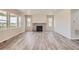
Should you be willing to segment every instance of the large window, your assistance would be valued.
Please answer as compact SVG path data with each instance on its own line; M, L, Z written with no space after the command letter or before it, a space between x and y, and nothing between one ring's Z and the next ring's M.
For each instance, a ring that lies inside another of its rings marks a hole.
M5 30L7 27L7 12L1 11L0 9L0 30Z
M18 23L17 25L18 21L17 23L18 17L16 15L11 13L10 16L10 28L13 29L17 28L17 27Z
M27 16L27 27L30 27L31 25L31 16Z
M7 28L7 30L10 29L15 29L19 27L21 27L21 17L17 15L6 11L0 10L0 31L6 30Z

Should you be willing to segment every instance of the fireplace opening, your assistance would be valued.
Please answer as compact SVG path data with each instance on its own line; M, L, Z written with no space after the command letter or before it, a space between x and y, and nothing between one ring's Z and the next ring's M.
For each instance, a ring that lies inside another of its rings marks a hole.
M36 31L38 32L42 32L43 30L43 26L36 26Z

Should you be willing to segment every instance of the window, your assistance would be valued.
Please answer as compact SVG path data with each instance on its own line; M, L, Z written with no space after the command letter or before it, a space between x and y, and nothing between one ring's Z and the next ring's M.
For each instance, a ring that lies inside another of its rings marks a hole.
M18 17L18 27L21 27L21 17Z
M0 30L5 30L7 27L7 12L1 11L0 9Z
M53 17L52 16L48 16L48 23L49 27L52 27L53 23Z
M27 16L27 27L30 27L31 25L31 16Z
M6 12L2 10L0 10L0 31L6 30L7 28L7 30L10 29L14 29L18 27L21 27L21 17L16 15L17 14L9 13L11 12Z
M10 16L10 28L13 29L17 28L17 24L18 26L17 21L18 17L14 14L11 13Z

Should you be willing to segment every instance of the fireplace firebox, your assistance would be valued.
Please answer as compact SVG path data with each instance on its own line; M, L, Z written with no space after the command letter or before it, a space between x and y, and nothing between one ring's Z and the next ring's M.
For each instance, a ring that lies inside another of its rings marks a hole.
M43 26L36 26L36 31L38 32L42 32L43 30Z

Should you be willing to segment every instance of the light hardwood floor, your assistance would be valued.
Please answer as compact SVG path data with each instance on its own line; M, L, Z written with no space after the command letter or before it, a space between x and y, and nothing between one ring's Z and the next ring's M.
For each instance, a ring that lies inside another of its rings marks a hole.
M79 41L73 40L68 39L54 32L26 32L24 33L23 33L13 38L8 40L4 46L0 47L1 50L78 50L79 48Z

